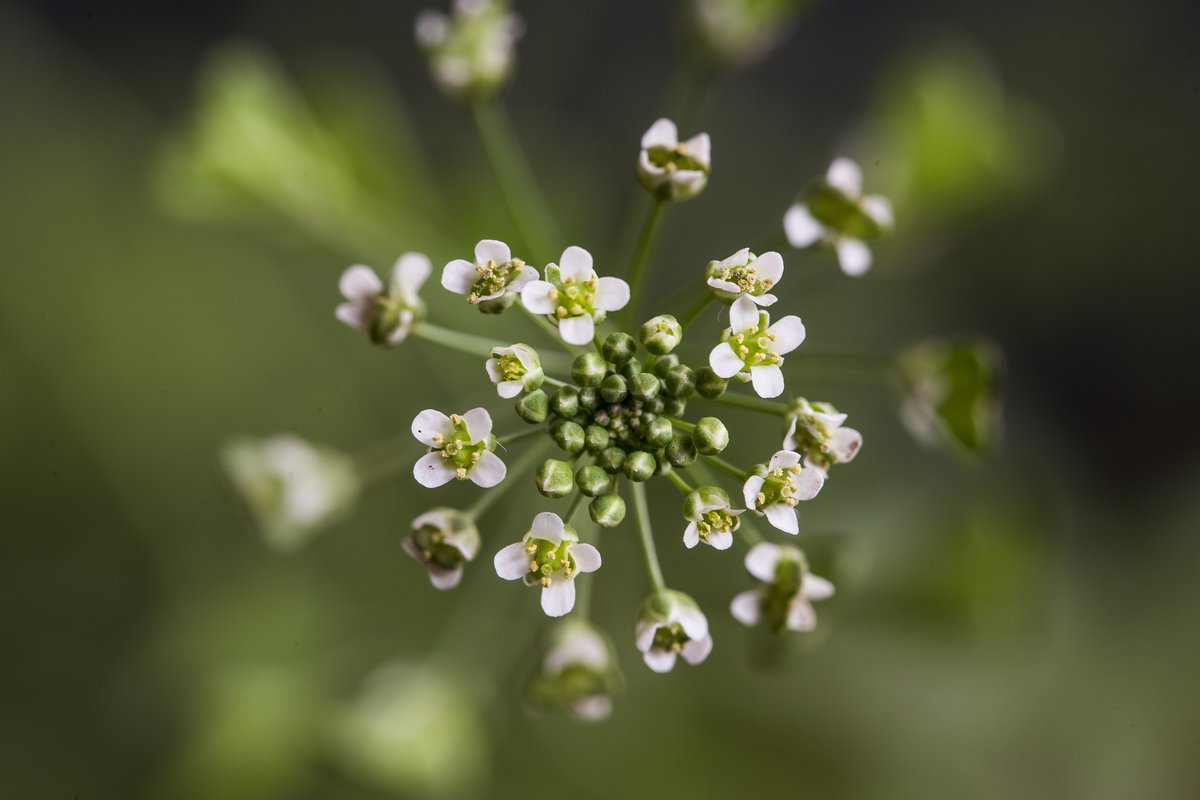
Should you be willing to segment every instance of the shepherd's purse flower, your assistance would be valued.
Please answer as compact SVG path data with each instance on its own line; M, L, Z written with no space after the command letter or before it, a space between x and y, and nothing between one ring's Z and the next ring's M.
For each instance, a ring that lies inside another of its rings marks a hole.
M469 479L477 485L486 488L494 486L504 479L507 470L502 460L492 451L496 445L495 438L491 433L493 421L485 408L474 408L462 415L447 415L432 409L423 410L412 422L412 431L415 438L430 448L430 452L420 458L414 466L414 478L423 486L431 488L441 486L453 479Z

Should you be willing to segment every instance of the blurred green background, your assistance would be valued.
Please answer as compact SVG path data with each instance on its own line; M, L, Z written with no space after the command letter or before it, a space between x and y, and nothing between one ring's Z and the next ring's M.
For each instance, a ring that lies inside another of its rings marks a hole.
M0 220L4 257L0 312L0 506L4 514L0 783L12 798L253 798L766 796L1179 798L1200 796L1200 669L1196 431L1192 421L1197 245L1192 235L1200 74L1190 3L817 2L781 47L759 63L715 75L686 72L676 3L522 3L526 27L508 107L569 239L594 251L601 273L621 273L628 248L624 224L645 208L632 174L638 136L658 116L675 107L714 137L714 175L702 197L669 211L649 279L655 297L669 297L711 259L774 236L791 197L841 151L861 158L869 187L897 200L898 231L864 279L844 279L830 258L788 251L780 306L804 317L811 347L858 346L885 353L928 336L984 331L1006 351L1005 445L978 466L914 442L897 421L898 396L882 384L790 376L788 388L835 404L866 437L864 452L805 507L800 544L840 593L819 608L820 629L775 645L727 616L728 598L749 585L738 554L677 547L677 495L653 486L664 572L708 610L717 646L707 663L660 677L643 668L632 643L632 617L647 590L630 524L605 536L593 612L615 640L628 685L610 721L594 727L526 712L519 701L541 619L532 595L496 580L482 558L457 592L437 593L398 546L411 518L435 503L468 501L469 489L420 490L405 473L363 498L354 514L286 558L264 547L220 478L215 454L232 435L289 432L351 451L389 445L403 459L418 455L407 426L420 408L490 406L502 431L514 426L475 362L414 343L380 352L333 320L337 275L353 261L386 268L402 249L427 251L438 267L486 236L516 238L465 110L438 97L411 40L416 3L59 2L0 7ZM347 733L363 678L390 660L410 665L395 753L374 769ZM488 521L484 555L516 538L537 495L524 486ZM737 461L757 459L782 433L762 418L730 411ZM466 313L431 281L425 294L438 321L485 333L493 321ZM687 352L703 355L715 324Z

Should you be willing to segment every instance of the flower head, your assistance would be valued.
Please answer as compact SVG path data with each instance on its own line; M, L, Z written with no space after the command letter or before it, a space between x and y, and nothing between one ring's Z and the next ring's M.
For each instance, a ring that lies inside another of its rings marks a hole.
M555 513L541 512L535 516L531 528L519 542L506 546L495 555L494 564L497 574L505 580L521 579L529 586L542 586L541 607L548 616L557 617L567 614L574 606L576 592L573 580L579 572L595 572L601 565L601 556L595 546L579 542L578 534Z
M736 377L743 381L751 380L756 393L765 398L778 397L784 390L784 379L781 368L784 354L791 352L804 341L806 330L800 318L793 315L783 317L772 325L768 312L760 310L753 300L745 296L736 299L730 309L730 328L722 334L722 343L711 351L709 361L710 367L721 379Z
M496 445L495 437L491 434L492 420L485 408L474 408L462 415L447 415L432 409L424 410L413 419L412 430L414 437L430 448L430 452L420 458L414 466L414 478L422 485L431 488L441 486L453 479L469 479L478 486L489 488L501 482L507 472L503 462L493 451Z
M638 175L642 183L655 197L665 201L685 200L695 196L703 190L707 182L711 167L711 142L707 133L701 133L684 142L679 142L676 124L664 118L656 121L642 137L638 165Z
M746 481L743 487L744 498L747 508L767 518L771 525L782 531L795 535L799 529L795 506L797 502L810 500L818 494L826 478L826 471L816 466L801 467L800 454L782 449L774 454L765 468L760 466Z
M623 684L611 643L603 633L584 621L569 618L553 625L548 634L548 644L537 672L529 683L528 696L531 705L544 710L568 709L576 718L589 722L604 720L611 713L613 698Z
M718 550L728 549L733 544L733 534L740 526L740 516L745 510L732 508L729 496L724 490L714 486L703 486L685 496L683 507L683 515L689 522L685 530L683 540L686 547L690 549L703 542Z
M364 265L354 265L344 271L339 282L339 290L347 300L335 309L338 320L356 329L368 332L372 341L379 345L393 345L405 339L414 324L424 316L425 306L417 294L431 272L430 260L424 255L419 253L404 253L396 262L386 285L372 269Z
M445 590L455 588L461 580L465 563L474 559L480 548L480 536L473 519L468 514L448 508L436 508L419 515L412 523L412 532L402 542L403 550L427 569L431 583L438 589Z
M537 352L527 344L518 343L511 346L493 348L489 359L485 363L485 367L491 381L496 385L499 396L506 399L510 399L522 393L535 390L543 383L544 375Z
M444 268L441 280L442 286L452 292L464 295L471 304L478 305L502 299L511 294L515 296L530 282L538 278L538 271L512 255L509 246L497 240L484 239L478 242L475 248L475 263L460 258L449 262Z
M797 451L803 455L806 464L827 470L835 463L847 463L855 457L863 442L862 434L856 430L843 426L848 415L840 413L830 404L821 402L811 403L804 398L799 398L790 406L786 415L788 427L783 444L784 449Z
M673 590L663 590L653 595L645 601L637 619L635 630L636 647L643 653L643 661L655 672L664 673L672 670L679 655L689 664L696 665L704 661L712 650L713 644L706 617L690 596Z
M835 249L842 270L846 275L856 276L865 273L872 264L872 254L864 240L879 237L893 227L891 203L881 195L862 195L862 171L854 161L844 157L834 160L823 178L807 191L804 197L788 209L784 218L784 230L790 244L798 249L820 244Z
M445 94L458 99L484 99L489 97L507 81L515 62L515 44L522 31L519 17L510 11L507 3L502 0L456 0L451 17L436 11L427 10L418 14L415 30L417 42L425 52L434 81Z
M765 617L774 630L812 631L815 627L817 619L811 602L829 599L834 593L834 587L828 580L809 573L803 554L796 548L763 542L756 545L746 554L745 565L750 574L762 582L759 586L735 596L731 604L731 614L746 626L752 627Z
M693 0L690 4L692 26L705 49L719 60L736 65L750 64L763 58L782 41L797 14L806 4L804 0Z
M777 252L771 251L757 257L746 247L723 260L710 262L707 271L707 283L722 300L732 301L744 296L760 306L766 307L774 304L778 298L769 292L782 278L784 267L782 256Z
M547 315L558 324L560 336L565 342L576 345L589 345L595 334L595 323L603 320L607 312L620 310L629 302L630 287L623 279L609 277L598 277L593 267L593 256L586 250L576 245L565 248L559 263L546 266L546 280L534 280L525 285L520 296L524 305L531 313Z

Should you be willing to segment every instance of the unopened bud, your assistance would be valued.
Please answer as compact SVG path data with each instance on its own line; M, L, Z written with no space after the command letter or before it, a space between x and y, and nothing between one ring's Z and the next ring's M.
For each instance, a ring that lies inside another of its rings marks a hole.
M595 497L607 491L611 484L611 477L602 467L591 465L582 467L576 472L575 479L576 486L585 495L589 497Z
M656 355L666 355L676 348L682 340L683 334L682 328L674 316L668 315L659 315L649 320L642 325L640 331L641 341L646 350Z
M577 388L572 386L562 386L550 397L550 410L555 414L564 418L570 418L579 412L579 393Z
M714 399L721 396L726 390L728 386L728 380L719 377L711 368L706 366L696 371L696 390L703 398Z
M543 390L539 389L522 397L515 405L516 412L526 423L535 424L544 422L547 418L549 411L549 399Z
M605 339L602 346L603 355L606 360L620 367L635 355L637 345L632 336L623 332L614 332Z
M643 482L653 477L657 469L657 463L653 455L644 451L635 451L626 457L622 466L623 473L630 481Z
M604 378L607 368L605 361L597 352L589 351L577 357L572 364L571 371L572 378L580 387L598 387Z
M626 513L626 504L621 496L613 493L596 496L589 504L589 514L592 520L600 526L610 528L615 527L623 521Z
M564 420L554 427L553 437L557 445L567 453L574 454L581 452L585 446L585 433L583 428L576 422L569 420Z
M539 468L536 474L536 481L538 489L543 495L552 498L561 498L570 493L574 487L571 467L568 463L555 459L547 459Z
M715 417L704 417L699 420L693 433L693 439L697 449L701 453L707 455L715 455L723 451L729 445L729 433L721 420Z

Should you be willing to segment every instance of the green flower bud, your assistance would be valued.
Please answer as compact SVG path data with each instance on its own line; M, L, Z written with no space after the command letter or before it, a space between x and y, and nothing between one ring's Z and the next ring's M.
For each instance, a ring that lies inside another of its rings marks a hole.
M628 360L620 368L619 373L625 378L627 382L634 380L643 370L641 361L635 357Z
M526 395L516 402L515 407L517 414L526 422L532 424L538 424L546 421L549 411L549 399L543 390L539 389Z
M643 402L643 411L656 415L663 413L664 405L663 398L659 396L647 400Z
M706 366L696 371L696 390L703 398L714 399L720 396L727 390L728 380L720 378L711 368Z
M664 450L665 459L674 467L685 468L693 464L697 458L697 449L691 438L682 434L675 434Z
M664 355L669 353L677 347L681 341L683 336L682 327L673 315L659 315L649 320L642 325L640 331L641 342L647 351L656 355Z
M585 387L579 391L579 401L581 408L591 411L596 410L600 405L602 401L598 388L594 387Z
M603 355L606 360L619 367L633 357L638 346L632 336L623 332L614 332L605 339L602 346Z
M589 514L592 520L600 526L610 528L615 527L623 521L626 513L626 504L622 497L614 492L595 497L589 504Z
M649 444L655 447L664 447L671 441L673 434L673 428L669 420L662 416L658 416L651 420L645 427L643 433L644 440Z
M659 379L664 379L669 371L680 364L679 358L673 354L658 356L653 363L653 371Z
M644 451L635 451L626 457L622 466L622 470L627 478L632 481L641 482L648 480L653 477L657 469L657 463L653 455Z
M589 351L577 357L572 364L571 371L571 377L580 387L595 387L600 385L606 375L607 365L604 360L597 352Z
M547 459L538 469L535 478L539 492L549 498L560 498L570 494L574 487L571 466L566 462L555 459Z
M685 365L679 365L669 370L663 380L666 392L673 397L680 398L687 398L695 392L696 386L696 376L694 371Z
M572 454L580 453L585 447L585 431L577 422L566 420L558 424L553 431L553 437L557 445L566 452Z
M600 394L604 401L610 403L620 403L624 401L628 394L627 385L625 380L622 376L613 374L605 378L600 387Z
M602 494L608 490L611 484L611 477L602 467L592 465L582 467L576 472L575 479L576 486L585 495L589 497L595 497Z
M588 451L592 453L598 453L606 449L609 445L610 437L608 430L595 424L587 426L585 430L585 446Z
M681 398L669 398L664 399L661 413L667 414L667 416L679 418L683 417L687 406L687 401Z
M723 451L729 445L729 433L721 420L715 417L704 417L699 420L693 433L693 439L698 451L706 455L715 455Z
M512 306L518 296L516 292L507 292L499 297L487 300L480 301L476 306L481 313L488 314L497 315L502 313Z
M643 372L636 375L628 384L630 393L636 398L640 400L649 400L655 398L659 393L661 386L660 380L651 373Z
M557 415L564 418L570 418L579 412L579 390L572 386L563 386L558 389L550 399L550 410Z
M609 447L602 451L597 458L597 464L610 473L614 474L620 471L622 467L626 457L625 451L618 447Z

